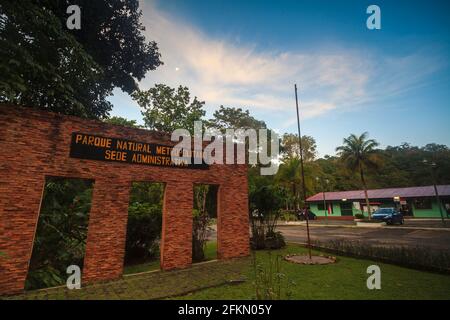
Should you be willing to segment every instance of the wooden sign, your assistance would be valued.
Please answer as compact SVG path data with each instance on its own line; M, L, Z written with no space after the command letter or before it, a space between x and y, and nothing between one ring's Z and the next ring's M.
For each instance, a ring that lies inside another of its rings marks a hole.
M179 168L202 169L208 169L208 165L202 161L198 164L194 161L202 158L202 152L195 153L191 150L183 150L183 155L180 149L177 153L179 157L172 159L171 155L174 147L150 143L133 141L124 139L100 136L89 134L74 132L72 134L70 150L70 157L74 158L83 159L105 161L124 163Z

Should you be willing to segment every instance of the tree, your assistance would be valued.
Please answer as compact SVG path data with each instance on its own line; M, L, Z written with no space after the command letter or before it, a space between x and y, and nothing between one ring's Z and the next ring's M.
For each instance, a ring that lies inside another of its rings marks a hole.
M213 229L210 226L211 222L211 218L217 218L217 193L218 187L213 185L197 184L199 185L194 185L194 202L193 215L192 238L192 257L194 261L201 261L205 259L205 250L209 235Z
M141 126L137 124L137 121L135 120L129 120L125 118L117 116L113 116L105 120L105 122L111 124L115 125L119 125L127 127L137 128L141 128Z
M378 167L375 148L380 144L373 139L367 139L369 133L365 132L358 137L354 134L351 134L348 138L344 138L343 145L336 148L336 150L341 159L350 170L358 170L362 184L363 185L366 203L368 210L368 215L371 219L371 211L368 197L366 180L363 172L367 169L373 169Z
M208 122L207 126L212 128L216 128L224 131L229 128L236 129L253 129L257 130L259 129L266 128L266 125L264 121L257 120L257 119L250 115L249 110L243 111L241 108L225 107L222 105L213 113L213 117Z
M160 183L138 182L134 182L130 193L125 251L125 265L146 262L158 258L159 252L159 243L161 238L162 224L162 212L164 188L164 184Z
M286 133L282 136L281 148L281 152L283 155L283 159L300 158L300 152L298 134ZM302 144L303 152L303 159L306 163L314 160L317 154L316 145L315 139L310 136L302 136L301 140Z
M155 42L146 42L142 32L144 28L139 21L141 14L138 0L99 0L95 1L79 0L42 1L34 0L23 0L19 1L1 1L0 10L0 102L36 107L55 112L91 118L106 118L113 105L105 99L111 94L115 86L130 94L138 88L136 80L141 80L149 70L153 70L161 64L159 51ZM68 5L77 5L81 8L82 24L80 30L70 30L65 26L68 16L66 12Z
M253 249L278 249L285 246L284 236L280 232L276 232L277 222L279 218L284 196L282 191L278 186L272 185L263 186L254 190L249 195L251 203L252 203L250 215L251 229L252 230L251 245Z
M204 101L199 101L196 96L191 102L189 88L181 86L175 89L163 84L158 84L146 91L138 91L132 96L144 110L142 114L144 118L145 126L153 130L168 132L181 128L186 129L193 133L194 125L194 121L200 120L206 114L203 109Z
M238 130L236 129L245 130L252 129L256 131L256 136L259 137L259 129L267 129L266 122L257 119L250 114L249 110L243 110L242 108L226 107L222 105L213 114L213 118L208 120L206 126L210 128L219 129L226 136L226 129L231 129ZM247 161L249 158L249 154L254 154L259 151L255 148L250 149L250 143L247 137L244 141L238 141L234 135L232 139L238 143L245 143L246 157ZM270 155L271 153L271 149L270 138L273 132L269 129L267 149Z
M288 190L292 198L286 200L292 200L293 208L298 210L299 206L299 199L301 179L300 162L299 158L292 158L281 164L278 172L276 177L276 181L282 186Z
M276 183L280 185L285 189L288 196L286 199L286 210L290 207L293 209L298 209L304 204L301 200L300 194L303 194L303 191L300 159L296 157L285 159L282 163L275 178ZM322 172L320 165L314 162L308 162L304 164L305 187L307 196L313 195L318 192L322 192L322 186L317 186L316 177L321 177L326 178L328 176Z
M93 181L81 179L53 178L48 178L45 183L45 189L39 216L26 285L26 289L36 289L64 284L67 276L66 270L69 265L79 265L82 269L88 230L89 213L91 205Z

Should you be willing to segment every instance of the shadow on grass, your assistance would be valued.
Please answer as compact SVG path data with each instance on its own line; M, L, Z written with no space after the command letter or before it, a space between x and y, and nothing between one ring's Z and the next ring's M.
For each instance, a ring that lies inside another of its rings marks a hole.
M160 259L155 260L144 263L138 264L128 265L124 267L124 275L128 275L159 270L160 270ZM201 262L209 261L217 259L217 241L209 241L206 243L205 254L205 259Z

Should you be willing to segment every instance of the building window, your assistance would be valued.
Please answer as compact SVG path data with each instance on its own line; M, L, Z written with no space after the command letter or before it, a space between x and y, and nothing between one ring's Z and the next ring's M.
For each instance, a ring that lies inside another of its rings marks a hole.
M333 213L333 207L331 203L327 203L325 208L323 201L322 203L319 203L318 202L317 207L319 211L324 211L328 210L329 207L330 209L330 213Z
M430 199L426 198L419 198L414 200L414 207L417 209L432 209L432 203Z

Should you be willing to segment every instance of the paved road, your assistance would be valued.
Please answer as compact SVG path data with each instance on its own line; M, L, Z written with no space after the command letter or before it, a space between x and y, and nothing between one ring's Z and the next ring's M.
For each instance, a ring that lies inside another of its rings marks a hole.
M432 249L441 249L450 251L450 231L424 230L396 229L382 228L378 229L366 228L344 227L327 227L311 226L310 231L311 239L325 242L333 240L363 241L375 245L390 245L413 246L411 247L422 246ZM293 242L306 243L306 227L302 226L278 226L278 230L282 232L288 241Z

